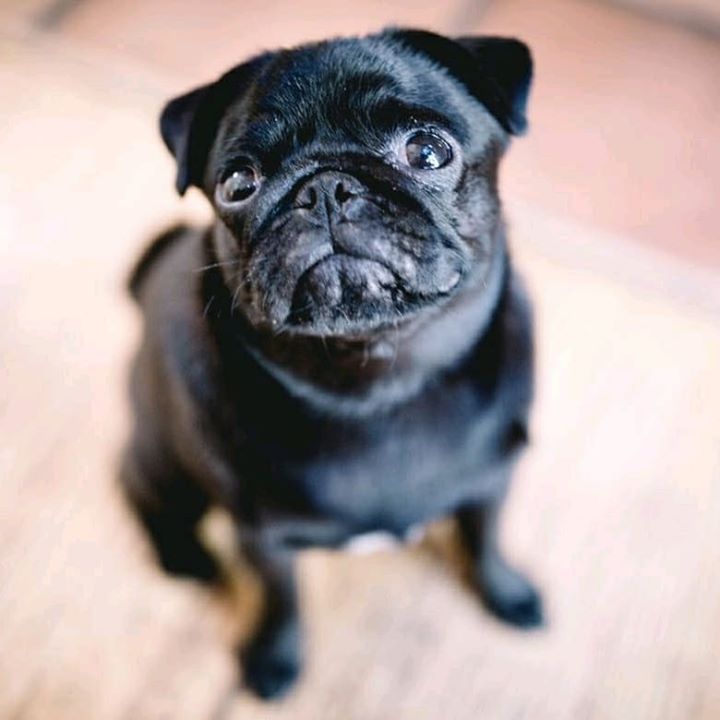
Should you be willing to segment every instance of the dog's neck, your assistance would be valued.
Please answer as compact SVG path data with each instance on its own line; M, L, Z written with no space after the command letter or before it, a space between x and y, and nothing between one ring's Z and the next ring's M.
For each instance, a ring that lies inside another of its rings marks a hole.
M285 333L262 332L252 327L239 309L233 309L232 296L218 267L203 275L201 307L207 307L212 297L212 310L205 318L222 350L221 356L244 354L294 398L311 406L315 411L346 417L364 417L387 410L416 396L428 382L441 373L455 368L469 352L499 322L504 298L509 290L509 266L503 228L499 226L493 254L484 274L469 279L462 290L442 307L431 309L404 326L383 332L365 341L310 337ZM208 267L217 262L210 232L204 240Z

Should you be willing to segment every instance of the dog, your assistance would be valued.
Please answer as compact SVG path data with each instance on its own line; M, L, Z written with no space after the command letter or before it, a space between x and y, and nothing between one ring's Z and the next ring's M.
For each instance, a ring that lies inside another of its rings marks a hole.
M535 627L543 622L542 601L533 584L505 559L498 544L498 519L514 465L525 445L533 387L531 307L521 281L511 266L497 185L498 164L512 136L524 133L533 60L525 43L495 36L450 38L417 29L390 29L361 38L338 39L260 54L209 83L167 103L160 117L161 136L177 162L177 191L200 188L215 210L213 225L202 230L178 226L158 237L137 264L129 284L144 317L144 335L130 374L135 425L122 462L121 485L167 573L212 581L219 567L197 533L198 523L210 507L226 508L237 526L238 543L263 582L266 599L256 634L239 653L245 684L262 698L280 697L295 683L302 666L302 638L294 567L297 553L307 547L339 548L366 532L383 531L402 540L415 527L445 516L456 517L477 594L497 617L519 627Z

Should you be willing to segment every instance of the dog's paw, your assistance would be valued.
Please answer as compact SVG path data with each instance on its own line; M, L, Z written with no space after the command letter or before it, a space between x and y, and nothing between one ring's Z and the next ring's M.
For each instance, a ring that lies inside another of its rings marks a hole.
M278 700L285 696L294 686L300 673L300 663L297 658L286 653L281 653L271 646L263 645L252 648L242 656L242 665L245 685L255 694L263 700Z
M483 573L479 589L482 600L491 613L501 620L518 628L527 629L539 628L545 625L545 619L542 598L539 592L526 577L506 564L501 563Z
M544 625L545 621L541 596L532 586L528 586L525 592L511 595L503 594L483 593L483 600L487 608L499 619L518 628L528 629L539 628Z

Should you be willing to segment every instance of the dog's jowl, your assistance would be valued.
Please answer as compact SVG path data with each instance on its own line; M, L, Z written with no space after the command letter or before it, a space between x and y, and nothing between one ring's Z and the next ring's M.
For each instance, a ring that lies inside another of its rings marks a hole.
M447 38L417 30L390 30L369 37L337 40L259 55L166 105L160 120L162 138L177 162L177 190L199 187L213 207L216 218L210 228L177 227L157 238L137 265L130 284L144 317L144 336L132 370L131 389L135 422L122 467L122 486L167 572L210 581L218 575L216 563L197 535L197 524L210 507L221 506L235 519L238 543L264 582L266 601L257 633L239 653L245 683L262 697L278 697L294 683L302 664L302 628L294 568L298 552L311 546L342 547L359 534L382 531L403 539L410 529L449 514L457 518L479 596L497 617L521 627L543 622L539 593L504 558L498 544L498 517L514 464L525 442L532 391L532 339L529 303L510 263L497 187L497 167L512 135L524 132L532 67L528 48L518 40L488 37Z

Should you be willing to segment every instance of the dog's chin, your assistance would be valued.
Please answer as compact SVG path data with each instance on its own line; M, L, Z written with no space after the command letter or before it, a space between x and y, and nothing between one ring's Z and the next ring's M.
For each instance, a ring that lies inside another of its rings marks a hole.
M396 355L398 343L405 337L411 336L426 316L432 312L432 306L416 307L412 311L388 308L384 311L368 310L366 314L359 312L357 317L350 317L348 310L339 315L318 314L308 316L285 325L280 332L272 333L276 337L282 337L291 343L320 342L327 357L334 360L361 360L363 365L369 361L376 362L393 361Z

